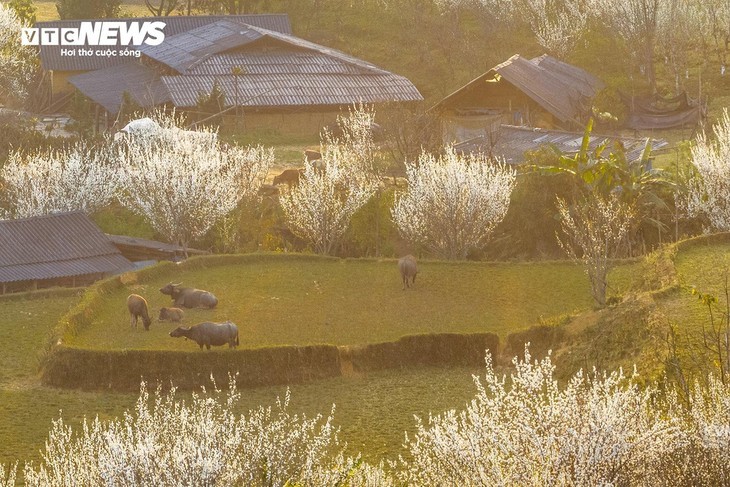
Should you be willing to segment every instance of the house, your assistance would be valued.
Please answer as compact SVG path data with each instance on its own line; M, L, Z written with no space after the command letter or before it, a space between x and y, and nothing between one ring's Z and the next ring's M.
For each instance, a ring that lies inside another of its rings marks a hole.
M229 16L225 17L204 17L210 21L182 32L167 31L164 41L157 46L143 45L138 48L141 57L111 62L85 63L81 66L64 65L67 74L70 67L95 69L77 70L75 75L67 77L68 82L113 117L119 112L125 99L143 107L165 106L185 110L195 110L201 97L210 95L216 86L223 93L225 106L236 107L236 112L229 110L228 115L243 114L243 130L271 129L289 133L319 134L321 127L333 123L340 112L356 103L374 104L395 102L406 103L421 101L423 97L408 79L346 54L293 36L279 16L264 16L264 21L255 16ZM275 20L283 25L272 25ZM46 58L57 58L47 53ZM42 46L41 52L49 48Z
M459 153L479 153L503 160L509 164L519 164L524 162L526 152L535 151L544 147L552 146L564 154L575 154L581 149L584 133L517 126L501 125L499 130L464 141L455 145L454 149ZM622 136L591 134L589 144L589 150L593 152L600 144L607 143L609 150L616 144L620 143L625 153L627 160L632 161L640 159L647 143L647 138L629 137ZM650 139L652 152L659 150L668 146L668 142L662 139Z
M92 221L83 212L71 212L14 220L0 220L0 285L3 293L54 286L74 286L86 285L105 277L131 270L133 265Z
M116 45L104 46L104 50L108 49L116 55L95 56L64 55L69 46L57 45L41 45L40 50L40 56L41 66L50 82L54 95L67 93L73 90L73 86L68 83L69 77L88 72L128 63L129 59L117 54L126 47ZM222 19L229 19L287 34L292 33L288 15L283 14L265 15L207 16L187 16L143 17L112 20L128 23L158 21L165 21L164 33L168 37L208 25ZM57 21L36 22L35 27L42 29L72 29L79 28L82 20L59 20ZM91 47L86 44L78 47Z
M579 68L547 55L529 59L514 55L506 61L492 68L446 97L431 109L441 116L445 143L460 142L499 130L501 124L550 128L576 129L584 127L591 113L591 99L605 86L599 79Z

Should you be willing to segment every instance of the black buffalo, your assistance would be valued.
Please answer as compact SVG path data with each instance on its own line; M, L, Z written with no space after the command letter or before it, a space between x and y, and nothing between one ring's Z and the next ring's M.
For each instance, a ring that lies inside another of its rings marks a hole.
M159 290L161 293L172 296L175 305L190 308L195 308L200 307L212 309L217 305L218 301L216 297L210 292L193 288L182 287L178 284L169 283Z
M185 337L196 342L202 350L205 345L209 351L212 346L220 346L228 344L230 349L239 345L238 332L237 326L228 320L227 322L223 323L204 322L188 327L179 327L169 333L170 337Z

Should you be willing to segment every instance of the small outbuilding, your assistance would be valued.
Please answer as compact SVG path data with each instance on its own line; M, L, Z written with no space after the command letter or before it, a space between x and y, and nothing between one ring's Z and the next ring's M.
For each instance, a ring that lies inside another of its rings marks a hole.
M592 99L605 85L599 79L582 69L546 55L531 59L515 55L506 61L494 67L449 95L431 109L441 116L445 143L460 142L497 131L502 124L546 128L577 129L584 126L591 114Z
M3 293L35 289L54 286L77 286L86 285L108 276L132 270L133 265L101 230L83 212L71 212L14 220L0 220L0 286Z

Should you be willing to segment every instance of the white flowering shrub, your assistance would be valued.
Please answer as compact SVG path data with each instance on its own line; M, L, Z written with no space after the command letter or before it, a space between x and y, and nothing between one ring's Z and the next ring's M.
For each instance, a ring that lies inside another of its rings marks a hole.
M4 3L0 3L0 100L11 101L23 101L27 95L27 91L35 69L33 62L33 51L31 47L21 45L20 31L23 25L13 9Z
M313 163L306 163L298 184L284 193L280 199L280 204L289 227L293 233L307 241L313 246L315 252L323 254L331 254L335 251L355 212L367 202L374 192L374 187L367 184L354 184L348 179L346 170L342 161L343 153L336 150L331 150L322 154L321 167L317 168Z
M119 176L118 165L104 148L77 143L69 147L51 152L11 153L8 161L0 170L0 181L5 191L3 217L8 218L23 218L63 211L81 211L91 213L107 205L115 199L118 188Z
M696 176L689 181L688 191L684 205L688 214L693 217L701 215L706 216L713 228L720 231L730 231L730 115L724 110L722 119L712 128L715 136L715 141L710 140L704 132L699 135L695 144L691 149L692 163L696 171Z
M558 242L563 250L574 260L583 263L590 281L593 298L599 306L604 306L606 302L607 278L612 259L618 257L635 219L635 212L631 206L621 202L615 195L607 198L597 195L592 195L579 200L572 208L566 202L558 197L557 204L563 237L558 236Z
M337 160L343 172L342 176L350 185L367 186L378 186L386 164L379 155L377 146L374 141L375 113L374 108L361 103L349 109L348 116L338 115L336 122L340 133L336 134L326 131L322 134L321 153L324 160Z
M582 37L588 18L588 10L584 2L576 0L566 0L557 2L553 0L518 0L515 8L521 17L526 19L532 30L539 45L546 49L552 54L562 58L568 54Z
M26 465L24 470L25 482L28 486L98 485L128 487L135 486L230 486L235 485L258 486L375 486L383 472L373 467L361 467L358 459L345 458L330 416L309 418L290 414L287 409L288 396L274 408L260 408L241 415L235 412L240 395L233 386L227 393L194 394L189 402L177 400L174 389L165 395L159 390L151 398L143 384L140 396L133 411L126 413L123 418L105 422L98 420L84 423L80 431L74 431L60 419L53 423L40 466Z
M16 483L17 469L18 465L17 462L15 464L11 465L6 468L0 464L0 487L15 487Z
M533 363L527 349L524 361L513 360L516 370L507 378L496 375L488 357L484 383L476 377L477 395L462 413L452 411L436 416L430 416L427 424L419 420L415 436L407 445L411 458L400 460L399 480L408 485L419 486L482 485L534 486L555 485L637 485L636 480L652 478L650 469L679 436L679 423L673 419L664 419L652 403L653 388L642 389L633 378L627 378L622 373L600 374L595 371L589 377L580 371L561 389L554 376L555 368L549 356Z
M424 246L435 255L448 259L464 259L470 250L484 246L497 224L503 220L509 206L511 194L515 184L515 171L504 164L492 162L484 155L459 155L449 146L444 155L438 158L423 153L417 163L406 163L408 191L396 199L391 213L395 224L404 238Z
M244 198L255 195L263 182L273 159L273 150L260 147L242 148L221 144L215 133L209 130L189 131L180 129L175 117L157 113L156 118L163 128L159 133L138 136L128 135L117 140L117 155L122 164L120 200L124 206L144 217L154 229L170 241L187 248L190 242L201 237L217 222L234 210Z

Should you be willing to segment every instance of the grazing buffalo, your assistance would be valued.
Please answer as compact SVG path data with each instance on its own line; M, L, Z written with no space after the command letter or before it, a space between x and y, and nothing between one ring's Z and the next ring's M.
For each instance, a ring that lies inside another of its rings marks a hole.
M300 178L304 171L303 169L286 169L279 175L274 177L272 185L275 186L285 183L289 186L294 186L298 185Z
M216 297L211 293L206 291L192 288L180 287L180 283L177 284L169 283L159 290L161 293L172 296L175 305L190 308L195 308L200 307L212 309L217 305L218 301Z
M403 290L415 283L416 276L418 272L417 265L415 256L408 255L403 257L398 260L398 266L401 276L403 283Z
M135 294L130 294L127 299L127 305L130 315L130 326L137 327L138 318L142 318L144 327L148 332L151 321L149 315L147 301L142 296Z
M238 332L237 326L228 320L227 322L223 323L204 322L188 327L179 327L169 333L170 337L185 337L196 342L201 349L206 346L209 351L212 346L220 346L228 344L230 349L239 345Z
M178 308L168 307L161 307L158 321L164 321L168 320L174 322L179 322L183 320L184 314L183 310Z

